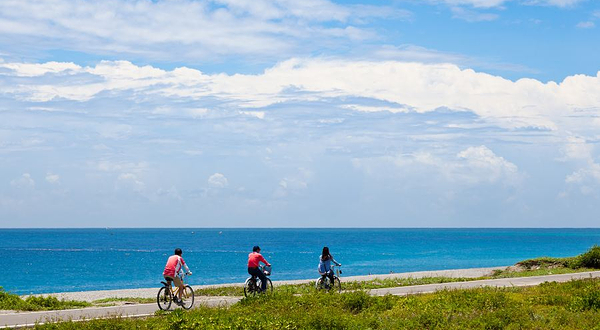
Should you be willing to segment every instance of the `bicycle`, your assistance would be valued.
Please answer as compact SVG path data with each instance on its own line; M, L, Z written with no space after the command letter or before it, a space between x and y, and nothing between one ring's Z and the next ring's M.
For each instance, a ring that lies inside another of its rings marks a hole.
M330 279L327 275L323 275L318 279L316 280L315 287L318 290L324 289L325 290L329 290L334 289L340 293L342 289L341 286L341 282L339 277L342 272L341 270L341 266L332 266L330 270L334 272L333 277L334 284L333 282L332 284Z
M171 285L171 281L160 281L164 285L159 290L157 296L157 303L160 310L168 310L173 302L175 297L178 297L179 287L174 287ZM193 306L194 302L194 291L190 285L185 285L184 290L181 296L181 302L178 304L184 309L189 310ZM183 283L186 275L191 273L182 273L180 277Z
M246 297L255 295L262 292L261 287L262 282L261 279L255 276L251 276L244 282L244 296ZM273 289L273 285L271 279L267 276L271 275L270 268L266 268L264 266L259 267L260 271L264 273L267 277L267 284L265 292L272 293Z

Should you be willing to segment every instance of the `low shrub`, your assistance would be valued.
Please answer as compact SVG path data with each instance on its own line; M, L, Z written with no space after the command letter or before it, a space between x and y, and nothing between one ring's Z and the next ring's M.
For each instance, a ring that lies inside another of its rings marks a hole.
M594 245L591 249L577 257L577 264L578 268L589 268L600 269L600 246Z
M35 311L44 310L54 310L86 307L91 306L91 304L83 301L70 301L60 300L54 297L39 297L31 296L23 300L20 296L5 291L0 286L0 309L5 310Z
M584 253L574 257L557 258L547 257L543 257L525 260L519 262L515 265L525 268L527 270L538 269L561 268L580 269L584 268L593 269L600 269L600 246L595 245ZM494 275L500 275L501 272L497 272L499 273Z

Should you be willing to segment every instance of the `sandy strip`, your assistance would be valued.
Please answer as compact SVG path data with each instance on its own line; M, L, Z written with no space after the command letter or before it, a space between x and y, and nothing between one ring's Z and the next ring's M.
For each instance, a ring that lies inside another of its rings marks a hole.
M359 281L368 281L377 279L410 278L439 277L450 277L455 278L459 277L466 278L475 278L491 274L495 269L505 269L506 265L501 267L480 268L449 270L427 271L401 273L370 275L345 277L341 277L342 282ZM75 292L69 292L45 294L37 294L33 296L53 296L59 299L83 301L91 302L96 300L110 298L154 298L159 287L151 288L126 289L114 290L89 291ZM316 278L315 279L301 280L273 281L274 286L289 284L298 284L314 282ZM210 288L228 286L243 286L243 283L233 283L229 284L209 285L193 285L194 289Z

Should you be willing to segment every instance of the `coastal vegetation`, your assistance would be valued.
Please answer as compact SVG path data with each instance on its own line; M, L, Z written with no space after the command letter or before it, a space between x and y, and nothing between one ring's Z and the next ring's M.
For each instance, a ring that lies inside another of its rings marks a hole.
M54 297L42 297L30 296L24 299L17 295L4 291L2 287L0 287L0 310L14 310L29 311L52 310L78 308L93 306L90 303L81 301L70 301L60 300Z
M97 320L86 322L69 322L39 325L35 328L47 330L94 329L156 329L173 330L196 329L523 329L596 329L600 323L600 279L586 279L562 283L549 282L533 287L493 288L489 287L473 289L439 291L435 293L404 296L390 296L376 297L368 295L365 291L356 291L339 294L313 291L303 295L277 290L272 294L243 299L240 303L229 307L215 308L200 307L190 311L176 310L172 312L160 312L154 317L143 319L123 319L117 318Z
M573 269L589 268L592 269L600 269L600 246L595 245L584 253L574 257L556 258L545 257L526 260L517 263L516 266L520 266L527 269L544 268L559 268L561 267Z

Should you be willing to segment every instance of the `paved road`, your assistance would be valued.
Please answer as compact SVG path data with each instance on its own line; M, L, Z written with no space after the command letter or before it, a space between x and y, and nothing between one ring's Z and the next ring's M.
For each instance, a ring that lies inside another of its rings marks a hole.
M0 315L0 328L23 327L31 326L37 323L55 322L62 320L70 320L79 321L94 318L104 318L113 316L132 317L141 317L153 315L157 308L156 304L139 304L114 307L105 307L55 311L8 313ZM484 287L484 286L499 287L534 286L548 281L565 282L575 279L592 278L600 278L600 271L591 272L542 276L472 281L411 286L370 290L370 294L379 296L388 294L397 295L405 295L421 293L427 293L447 289L460 289ZM211 306L231 305L239 301L241 297L200 297L196 300L201 304Z
M142 304L128 305L109 307L99 307L53 311L27 312L0 314L0 328L30 327L36 324L68 320L79 321L87 320L97 318L106 318L115 316L128 317L141 317L153 315L159 309L156 303L151 304ZM230 305L239 301L241 297L197 297L195 304L199 304L212 307Z
M600 278L600 271L589 272L566 274L538 276L532 277L508 278L502 279L482 280L462 282L423 285L376 289L370 290L371 295L381 296L386 294L399 295L406 295L420 293L428 293L446 289L463 289L485 287L485 286L494 287L510 287L533 286L546 282L566 282L574 279L595 278Z

